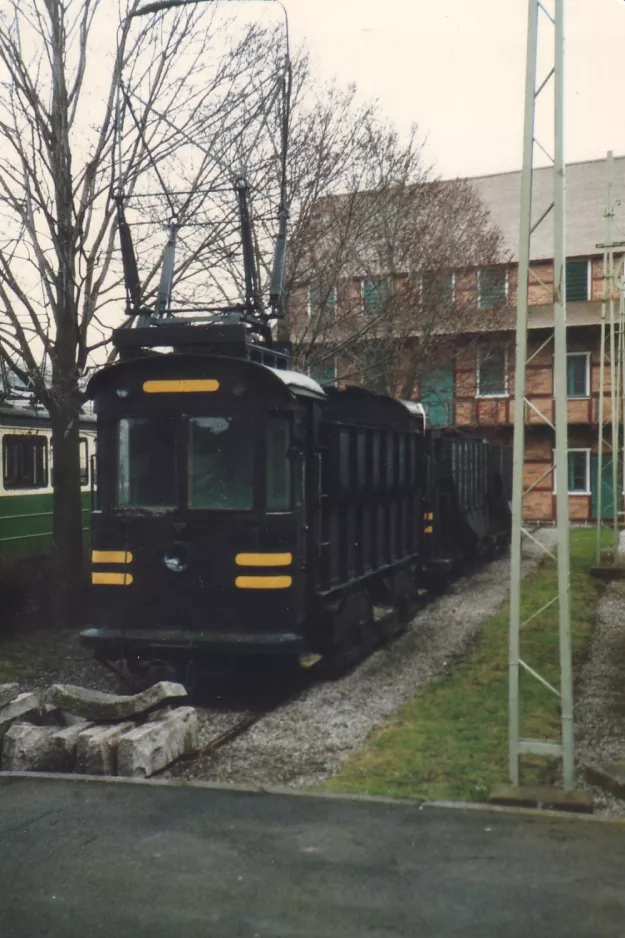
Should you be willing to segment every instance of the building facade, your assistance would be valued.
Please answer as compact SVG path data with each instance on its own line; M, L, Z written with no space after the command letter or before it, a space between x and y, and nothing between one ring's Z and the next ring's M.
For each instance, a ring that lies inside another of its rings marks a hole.
M445 353L436 355L431 367L421 367L409 394L425 405L432 425L481 434L497 442L512 444L515 389L515 342L521 173L517 172L470 179L503 235L503 262L483 268L444 271L438 280L439 299L445 310L440 331L446 333ZM568 439L569 512L572 521L591 521L597 518L599 498L598 447L600 421L604 422L602 516L613 517L612 488L611 401L609 369L604 369L601 401L601 322L610 292L618 310L623 250L616 254L615 276L604 276L604 256L607 171L604 159L568 165L566 180L566 252ZM531 489L523 504L527 521L554 522L556 507L552 467L554 443L553 350L553 236L548 223L543 223L533 244L529 293L529 358L525 405L526 437L525 487ZM312 316L341 306L341 290L349 290L350 304L364 322L395 287L398 278L380 277L376 279L349 278L349 286L330 289L324 298L317 297L313 288L299 294L294 306L299 316ZM614 160L613 240L625 242L625 156ZM331 382L349 377L349 355L340 351L325 358L321 341L316 363L310 370L319 380ZM552 170L539 168L534 175L532 212L536 219L547 211L552 200ZM398 339L404 348L419 341L419 333L406 331ZM616 447L622 480L622 440ZM622 495L616 511L623 512Z

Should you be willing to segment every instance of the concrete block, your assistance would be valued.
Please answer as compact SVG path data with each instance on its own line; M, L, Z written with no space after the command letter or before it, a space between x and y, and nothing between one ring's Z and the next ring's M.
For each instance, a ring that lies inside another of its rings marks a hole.
M86 718L75 715L63 710L59 710L61 724L66 727L81 725L85 729L89 721Z
M50 770L60 772L70 772L74 770L76 761L76 755L78 739L81 733L93 725L81 720L81 723L61 729L57 728L51 739L52 750L51 755Z
M493 791L489 799L491 803L512 807L524 807L571 811L579 813L593 813L593 802L592 797L589 793L579 790L566 790L544 786L498 786Z
M5 706L13 700L19 693L19 684L15 683L9 683L5 684L0 684L0 708Z
M625 762L618 762L620 763L589 765L584 767L584 778L589 784L596 785L620 799L625 799Z
M37 726L25 723L12 725L5 734L2 743L2 756L1 763L3 771L40 771L47 770L51 767L53 747L52 738L57 731L55 727Z
M182 707L173 711L161 720L149 721L125 734L119 739L118 754L118 774L122 776L141 777L148 777L161 770L182 756L198 750L198 719L196 710L192 707Z
M105 722L121 721L153 710L164 703L188 695L183 685L165 681L161 681L138 694L129 696L111 694L70 685L54 684L47 693L47 700L63 711L94 721Z
M13 724L18 722L22 723L31 720L38 723L40 718L40 705L39 694L32 692L26 692L17 695L10 703L0 709L0 741Z
M82 728L77 737L76 758L76 771L84 774L95 775L117 775L117 756L118 742L125 732L134 729L134 722L125 722L112 725L100 725L87 728Z

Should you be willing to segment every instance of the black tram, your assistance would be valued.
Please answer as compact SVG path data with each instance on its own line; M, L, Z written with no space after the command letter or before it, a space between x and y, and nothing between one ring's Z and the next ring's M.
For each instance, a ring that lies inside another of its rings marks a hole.
M247 342L243 324L198 327L174 326L166 338L161 330L139 329L123 332L117 341L133 341L122 350L122 361L99 372L89 385L98 419L99 458L98 503L92 518L93 626L83 637L105 659L150 657L176 659L220 652L287 654L329 653L373 637L373 605L409 600L415 584L422 528L419 523L424 429L407 405L363 391L325 393L314 380L285 368L282 357ZM161 355L141 346L173 339L181 342L173 353ZM194 342L192 351L187 345L191 328Z
M178 667L217 655L319 655L347 663L380 641L384 611L406 612L419 587L444 584L462 559L492 553L506 542L509 531L509 458L486 441L449 437L427 429L420 406L381 396L360 388L323 389L308 376L289 370L280 352L249 341L244 324L184 325L118 331L121 361L96 373L90 385L98 421L98 502L92 516L92 621L83 638L101 660L167 661ZM155 344L167 343L174 350L160 355Z

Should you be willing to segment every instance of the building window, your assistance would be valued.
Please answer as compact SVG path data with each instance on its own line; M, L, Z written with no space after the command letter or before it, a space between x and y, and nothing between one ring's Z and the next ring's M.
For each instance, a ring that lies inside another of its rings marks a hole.
M334 317L336 310L337 291L335 286L330 286L321 282L313 282L308 287L308 314L312 317L317 316Z
M79 441L80 471L80 483L81 487L87 485L89 481L88 449L87 438L81 437Z
M587 301L589 298L589 260L568 260L566 263L566 301Z
M477 274L478 298L478 306L482 309L487 309L499 307L505 304L508 293L508 271L506 267L499 266L480 269Z
M477 397L500 397L507 396L508 391L507 384L507 353L505 349L494 349L487 352L478 353L477 390Z
M309 368L309 375L321 385L334 385L336 381L337 368L336 367L336 359L329 359L313 364Z
M3 481L5 490L44 488L48 486L48 456L47 441L45 437L39 436L6 434L3 438Z
M421 302L426 306L436 306L441 304L445 306L449 306L453 305L455 288L455 277L453 272L445 271L427 271L423 273L421 283Z
M388 281L386 277L382 279L364 279L362 282L362 306L364 314L372 316L379 315L383 310L388 298Z
M590 449L570 449L568 452L568 488L569 494L590 494Z
M567 394L568 398L587 398L590 394L590 353L567 353Z
M291 507L291 465L289 457L289 452L291 444L291 430L289 417L283 415L269 415L267 425L266 506L268 511L288 511Z

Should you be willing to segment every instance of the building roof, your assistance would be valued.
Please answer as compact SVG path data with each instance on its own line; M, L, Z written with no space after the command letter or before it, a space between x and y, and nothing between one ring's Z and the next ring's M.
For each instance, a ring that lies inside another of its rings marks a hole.
M568 257L603 253L596 245L605 241L605 218L607 167L605 159L568 164L566 168L565 250ZM509 253L514 261L518 260L520 212L521 171L469 178L490 210L492 218L504 235L504 253ZM614 175L613 196L614 212L613 241L625 241L625 156L614 157ZM552 168L534 169L532 221L536 221L552 202ZM532 259L553 258L553 211L532 235Z

